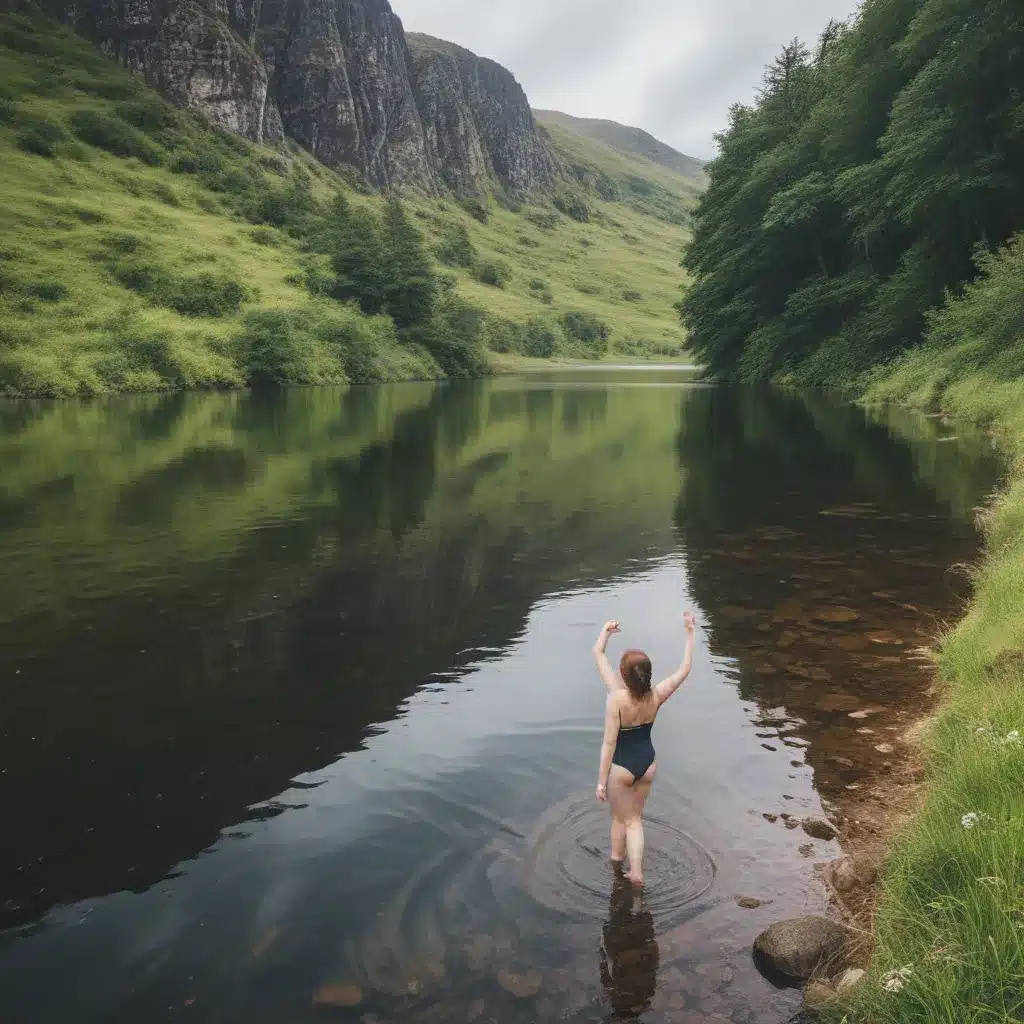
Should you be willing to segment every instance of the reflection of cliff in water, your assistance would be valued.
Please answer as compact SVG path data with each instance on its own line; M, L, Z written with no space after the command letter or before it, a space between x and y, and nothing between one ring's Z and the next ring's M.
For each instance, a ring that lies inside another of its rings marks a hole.
M678 443L685 479L676 512L677 528L686 548L692 594L707 615L712 652L730 660L742 697L757 703L764 745L812 766L819 791L832 798L866 771L887 772L900 716L915 711L930 682L930 663L918 650L933 641L938 626L955 616L966 592L966 579L947 568L975 556L978 540L969 515L994 482L999 465L981 437L949 446L936 443L949 430L934 420L906 419L900 433L894 420L880 421L854 406L840 407L811 395L762 390L707 389L693 393L683 405Z
M393 719L404 701L424 683L457 685L458 668L519 636L532 602L556 588L600 580L670 543L672 494L679 489L671 438L679 394L642 407L602 391L518 388L495 381L448 387L424 386L237 396L171 396L153 401L45 407L20 420L4 454L29 453L6 479L6 498L24 512L0 539L0 559L21 577L25 599L19 603L11 574L0 588L0 709L3 726L0 790L8 826L0 854L0 922L30 921L56 903L154 883L174 865L208 847L226 826L281 811L272 801L296 777L359 747L371 725ZM615 494L636 488L645 468L627 464L619 436L633 438L632 454L659 471L659 496L642 515Z

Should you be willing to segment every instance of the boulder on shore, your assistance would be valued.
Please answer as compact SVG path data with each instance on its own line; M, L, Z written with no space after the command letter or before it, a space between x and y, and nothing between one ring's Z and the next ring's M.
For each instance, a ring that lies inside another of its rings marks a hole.
M846 856L829 862L824 869L825 876L828 882L836 892L843 894L872 885L878 877L878 869L873 863L862 857Z
M833 963L841 959L848 937L848 931L839 924L821 916L809 916L776 922L757 937L754 944L755 959L772 971L800 981L807 981L819 966Z
M837 834L837 830L830 822L823 818L813 817L807 817L801 822L801 826L806 834L813 838L824 841L828 841L834 838Z

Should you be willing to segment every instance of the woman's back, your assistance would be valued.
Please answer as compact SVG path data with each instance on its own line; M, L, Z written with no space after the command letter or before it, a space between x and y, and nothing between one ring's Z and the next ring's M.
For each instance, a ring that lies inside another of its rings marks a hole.
M620 729L629 729L654 723L660 706L653 692L648 693L644 698L637 700L628 690L624 689L617 692L615 697L618 708L620 725Z

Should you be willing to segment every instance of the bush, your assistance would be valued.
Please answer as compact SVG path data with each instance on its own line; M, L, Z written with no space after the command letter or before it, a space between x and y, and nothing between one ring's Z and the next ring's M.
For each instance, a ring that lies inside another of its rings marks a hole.
M538 358L550 358L554 353L557 346L558 336L555 327L540 320L531 320L527 325L523 333L522 342L522 350L525 355Z
M46 118L33 115L21 115L18 119L20 129L17 135L17 144L23 151L49 158L56 157L58 144L65 139L66 133L60 125Z
M151 136L176 128L180 122L180 115L171 105L155 95L145 94L135 101L119 103L116 107L117 116L124 122Z
M112 269L113 276L124 287L139 294L152 297L170 288L170 277L164 267L153 261L141 258L117 260Z
M554 206L568 217L580 223L585 223L590 220L591 210L584 196L578 190L564 187L556 193L553 202Z
M64 284L57 282L48 281L30 285L26 290L31 294L45 301L52 302L57 302L68 298L70 293Z
M211 146L190 149L174 155L170 165L171 171L175 173L192 174L215 174L223 170L223 159Z
M162 161L161 151L147 137L127 123L96 108L87 108L75 112L71 117L71 124L75 133L82 141L118 156L139 158L146 163L157 167Z
M541 244L539 241L525 234L519 234L517 237L517 241L522 245L528 248L539 248Z
M608 325L593 314L577 311L570 311L562 317L561 323L567 339L576 343L587 358L599 358L607 352L610 333Z
M474 275L479 282L500 289L511 279L511 268L505 263L498 261L481 263L476 267Z
M634 234L627 232L622 235L623 239L630 244L639 244L641 240L639 237Z
M257 245L275 247L280 245L280 238L274 230L268 228L263 227L252 230L250 237Z
M534 208L529 208L524 210L522 215L527 221L544 230L551 231L557 227L560 219L557 213L553 211Z
M637 290L631 289L627 289L622 292L622 297L625 301L632 302L638 302L642 301L642 294Z
M492 351L503 354L521 351L524 331L522 327L513 321L497 316L488 316L484 324L483 334L486 345Z
M540 291L548 289L548 283L545 279L535 278L530 281L528 286L531 291Z
M264 224L301 233L305 231L310 216L316 208L311 189L311 182L308 176L295 176L288 185L266 187L264 183L264 189L256 198L249 212L249 218L253 223Z
M488 367L482 344L485 315L484 311L454 296L449 296L438 302L431 319L417 334L417 338L437 361L447 375L460 377L485 375Z
M469 215L482 224L486 224L489 219L489 210L485 201L476 197L470 197L463 200L460 205Z
M445 265L471 268L475 265L477 254L466 226L461 223L452 223L445 226L443 233L435 249L435 253L438 259Z
M248 383L256 385L282 385L297 381L302 378L310 342L308 336L298 329L292 310L255 310L244 317L242 332L237 339L239 361Z
M184 316L217 318L237 313L243 302L249 298L249 292L243 285L231 279L207 273L178 281L163 294L158 296L158 301Z

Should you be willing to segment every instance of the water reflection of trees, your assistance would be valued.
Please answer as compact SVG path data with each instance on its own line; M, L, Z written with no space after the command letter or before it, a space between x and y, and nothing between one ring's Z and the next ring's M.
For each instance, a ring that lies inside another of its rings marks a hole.
M864 771L886 771L887 728L909 702L920 698L929 683L927 663L913 657L914 648L933 640L937 624L953 616L966 586L946 568L973 555L977 542L968 513L994 481L997 465L987 445L938 445L942 424L917 418L899 423L821 395L762 390L707 389L694 394L682 407L678 447L685 476L676 511L677 528L687 550L691 591L707 615L712 652L731 660L741 694L760 708L759 736L771 750L812 765L819 788L833 798ZM880 709L877 729L848 715L867 706Z
M669 391L642 405L633 394L612 396L491 381L462 385L169 397L83 404L41 404L31 416L6 415L13 432L0 435L5 473L1 506L15 510L0 535L0 667L1 791L8 828L0 852L0 919L29 921L54 903L154 882L176 863L207 847L225 826L274 811L249 809L279 794L297 774L312 771L360 745L370 724L387 721L432 672L459 668L459 652L470 646L501 648L520 633L533 600L572 581L595 581L642 557L658 535L670 544L670 513L678 481L669 437L677 401ZM628 498L653 468L661 490L638 514ZM636 439L630 458L610 446L621 435Z

